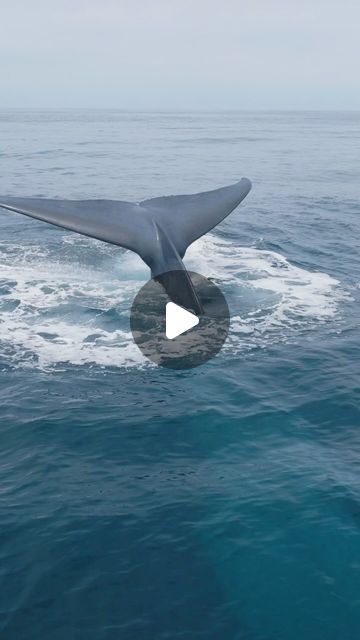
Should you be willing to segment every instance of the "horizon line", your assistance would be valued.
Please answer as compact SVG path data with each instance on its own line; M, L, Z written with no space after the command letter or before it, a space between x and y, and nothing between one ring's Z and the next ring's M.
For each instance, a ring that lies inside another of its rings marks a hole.
M34 110L64 110L117 111L127 113L166 113L171 112L175 113L186 112L213 113L226 112L253 113L251 112L268 113L289 113L320 112L324 113L345 112L356 113L360 112L360 108L321 108L317 107L309 108L248 108L226 107L200 108L202 107L178 107L180 108L171 107L167 108L163 107L153 107L149 108L135 107L130 107L126 108L113 106L29 106L27 107L15 105L11 106L0 106L0 111L5 111L18 110L23 111Z

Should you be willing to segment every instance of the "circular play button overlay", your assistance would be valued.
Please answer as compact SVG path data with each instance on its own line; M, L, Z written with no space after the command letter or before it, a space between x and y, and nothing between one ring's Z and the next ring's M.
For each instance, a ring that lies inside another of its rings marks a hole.
M228 305L220 289L210 280L195 272L179 271L169 272L149 281L140 289L132 305L130 323L134 340L144 356L158 365L174 369L188 369L204 364L218 353L227 338L230 320Z

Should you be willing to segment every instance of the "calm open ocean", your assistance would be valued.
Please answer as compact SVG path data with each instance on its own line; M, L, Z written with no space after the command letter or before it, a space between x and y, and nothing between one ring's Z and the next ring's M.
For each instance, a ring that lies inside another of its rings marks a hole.
M159 195L205 191L249 177L254 188L241 206L213 232L193 244L185 258L185 265L220 284L232 312L231 331L223 351L207 365L183 372L157 368L144 360L129 333L129 311L133 298L150 273L135 254L0 209L0 640L340 640L357 640L360 636L360 133L360 112L320 112L130 113L100 110L0 111L0 195L72 198L114 198L137 201Z

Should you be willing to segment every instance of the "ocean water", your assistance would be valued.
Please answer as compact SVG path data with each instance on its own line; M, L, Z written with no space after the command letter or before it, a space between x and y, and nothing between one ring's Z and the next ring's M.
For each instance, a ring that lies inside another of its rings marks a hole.
M150 273L135 254L0 209L0 640L141 640L219 640L356 640L360 634L360 322L360 244L359 175L360 113L322 112L131 113L98 110L35 111L0 111L0 194L71 198L117 198L137 201L159 195L202 191L229 184L247 175L254 182L251 194L218 228L189 247L184 263L220 285L231 309L231 330L223 351L208 364L193 370L179 372L158 368L145 360L131 339L128 313L134 297Z

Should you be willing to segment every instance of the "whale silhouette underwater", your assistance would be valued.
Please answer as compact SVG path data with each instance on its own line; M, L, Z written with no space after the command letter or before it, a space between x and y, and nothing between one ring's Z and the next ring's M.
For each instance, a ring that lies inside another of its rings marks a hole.
M182 260L189 245L216 226L238 206L250 191L251 181L243 177L239 182L222 188L190 195L168 196L154 198L137 203L113 200L64 200L23 197L0 197L0 207L18 213L112 244L135 251L151 269L151 275L162 284L171 300L176 295L176 301L198 315L203 313L202 306L193 284Z

